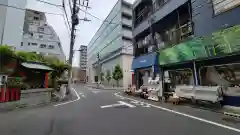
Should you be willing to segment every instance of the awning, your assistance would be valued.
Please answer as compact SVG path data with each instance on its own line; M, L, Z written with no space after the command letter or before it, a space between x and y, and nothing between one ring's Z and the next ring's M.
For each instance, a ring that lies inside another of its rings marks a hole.
M53 69L45 65L36 63L29 63L25 62L21 64L23 66L27 68L34 69L46 70L51 71L49 70L53 70Z
M132 66L132 70L138 69L141 68L151 67L157 65L158 62L157 57L157 53L153 53L149 54L142 56L137 57L133 59Z

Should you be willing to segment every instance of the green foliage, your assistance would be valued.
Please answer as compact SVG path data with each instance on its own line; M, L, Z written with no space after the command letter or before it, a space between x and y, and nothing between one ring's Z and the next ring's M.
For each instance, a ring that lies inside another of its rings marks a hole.
M11 47L4 45L0 45L0 56L10 56L10 57L14 56L14 52Z
M23 60L24 61L29 61L40 62L44 62L44 57L42 55L31 52L27 52L19 51L20 52L16 52L16 54L18 58Z
M105 76L106 80L107 78L108 84L112 78L110 70L107 70L106 77Z
M104 75L104 73L102 72L100 73L101 81L104 81L105 80Z
M113 72L113 77L112 75L113 79L117 81L117 85L119 86L119 80L122 80L123 78L123 73L121 68L119 64L118 63L115 67L114 71Z
M11 47L4 45L0 45L0 72L8 73L6 72L8 72L8 68L7 65L8 65L13 62L14 62L14 59L13 59L15 56L14 52Z

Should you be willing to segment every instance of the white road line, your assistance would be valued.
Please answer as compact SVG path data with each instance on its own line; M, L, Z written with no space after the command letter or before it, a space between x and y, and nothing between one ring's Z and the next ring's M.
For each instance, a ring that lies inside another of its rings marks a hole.
M148 103L148 105L149 105L156 108L169 112L177 114L183 116L193 119L203 122L214 125L220 127L230 130L237 132L239 132L240 134L240 129L235 128L225 125L218 123L208 120L194 116L187 114L176 111L166 108L154 105ZM118 93L113 94L118 97L122 97L124 96L119 95L119 91ZM136 101L138 100L136 100L131 98L125 97L123 98L125 98L129 100Z
M127 106L131 108L137 107L135 106L130 104L122 101L117 101L121 104Z
M79 99L80 101L80 96L79 95L73 87L72 89L75 93L77 97L77 99L70 101L58 104L54 105L55 107L68 104L74 102L78 101Z
M102 108L107 108L111 107L122 106L122 104L113 104L109 105L99 106Z

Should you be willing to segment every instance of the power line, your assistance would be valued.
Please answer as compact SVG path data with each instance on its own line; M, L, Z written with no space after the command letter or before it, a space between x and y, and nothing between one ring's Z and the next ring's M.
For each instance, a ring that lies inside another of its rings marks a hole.
M65 8L65 4L64 0L62 0L62 5L60 5L48 2L41 0L36 0L36 1L46 4L60 8L62 11L63 9L63 11L65 15L66 16L63 15L65 26L67 27L69 35L70 35L69 31L71 30L70 24L68 18ZM65 19L66 17L66 21ZM67 21L67 25L66 23Z
M0 6L8 7L20 10L22 10L26 11L27 9L22 8L14 6L2 4L0 4ZM59 15L60 15L60 16L64 14L51 13L49 12L38 11L46 14ZM37 11L36 9L35 11Z
M104 22L108 22L110 24L121 24L119 23L114 23L110 21L104 20L86 11L82 9L80 9L81 11L99 20Z

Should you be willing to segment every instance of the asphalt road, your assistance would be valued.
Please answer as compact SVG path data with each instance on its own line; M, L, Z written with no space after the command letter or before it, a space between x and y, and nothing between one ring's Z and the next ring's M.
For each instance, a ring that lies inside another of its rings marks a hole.
M103 90L89 89L82 86L75 86L75 90L79 94L75 96L75 100L69 102L41 107L16 110L11 112L0 113L0 134L3 135L176 135L240 135L240 122L236 122L223 120L223 115L205 110L198 109L185 106L176 106L167 104L144 101L140 101L137 99L127 97L119 92L108 90Z

